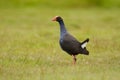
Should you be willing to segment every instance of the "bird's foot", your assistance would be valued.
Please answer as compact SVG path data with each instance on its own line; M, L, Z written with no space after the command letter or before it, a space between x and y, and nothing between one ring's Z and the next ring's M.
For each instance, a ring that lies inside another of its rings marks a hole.
M77 64L76 63L77 60L75 55L71 55L73 56L73 64Z

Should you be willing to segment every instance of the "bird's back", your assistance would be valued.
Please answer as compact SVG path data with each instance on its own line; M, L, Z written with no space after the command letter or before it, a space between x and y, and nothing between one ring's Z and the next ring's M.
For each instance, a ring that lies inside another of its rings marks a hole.
M80 42L76 40L73 36L68 33L67 33L61 38L60 39L60 45L62 49L71 55L76 55L80 53Z

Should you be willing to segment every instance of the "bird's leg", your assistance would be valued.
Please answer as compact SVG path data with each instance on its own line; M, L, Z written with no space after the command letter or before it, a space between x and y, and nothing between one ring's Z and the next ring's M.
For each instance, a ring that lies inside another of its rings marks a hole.
M73 64L76 64L76 60L77 60L75 55L72 55L73 59Z

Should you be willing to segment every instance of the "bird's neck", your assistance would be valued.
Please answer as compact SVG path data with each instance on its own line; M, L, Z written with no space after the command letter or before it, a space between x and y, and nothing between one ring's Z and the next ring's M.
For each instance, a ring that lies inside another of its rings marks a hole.
M66 32L67 34L67 31L65 27L65 25L62 19L60 22L59 20L60 30L60 34L61 38Z

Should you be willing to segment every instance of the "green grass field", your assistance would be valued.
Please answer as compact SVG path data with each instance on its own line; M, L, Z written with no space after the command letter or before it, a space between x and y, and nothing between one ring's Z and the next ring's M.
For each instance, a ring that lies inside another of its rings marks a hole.
M31 7L25 8L4 8L6 9L1 8L0 11L0 80L120 80L120 10L118 9L98 9L100 8L92 9L62 9L62 12L60 9L50 8ZM90 56L79 55L77 56L77 60L78 60L76 65L72 65L72 57L70 56L66 53L61 50L58 41L59 43L59 26L57 22L52 22L51 20L55 15L59 15L63 17L67 28L71 34L75 36L79 41L82 41L87 38L90 38L90 41L87 47L90 52Z

